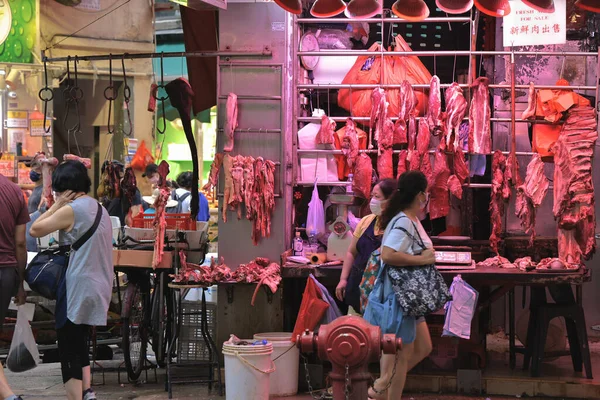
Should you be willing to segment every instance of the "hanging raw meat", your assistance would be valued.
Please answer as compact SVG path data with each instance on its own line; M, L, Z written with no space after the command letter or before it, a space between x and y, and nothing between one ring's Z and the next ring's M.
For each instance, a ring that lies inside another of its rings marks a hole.
M234 186L232 174L233 162L233 157L226 153L223 159L224 185L225 183L224 192L224 199L222 205L222 218L224 222L227 222L227 213L229 209L228 205L234 196Z
M396 122L394 132L394 144L402 144L406 143L407 133L407 121L411 115L413 115L418 102L418 100L412 88L412 86L408 81L404 80L401 85L399 99L400 109L398 119Z
M354 121L349 117L346 122L346 128L342 142L342 152L346 158L347 163L351 171L354 169L355 162L358 156L359 152L359 145L357 133L356 128Z
M46 157L44 153L38 153L41 154L39 161L41 165L41 170L42 174L43 184L42 198L44 199L46 207L49 209L54 203L54 197L52 191L52 174L54 170L59 163L55 157Z
M78 156L71 154L67 154L63 156L63 160L66 161L70 160L77 161L81 162L87 169L91 169L92 166L91 161L89 158L82 158Z
M559 227L558 235L559 253L559 258L567 263L578 264L584 259L589 259L595 250L595 203L594 188L592 178L592 159L597 138L597 123L594 108L585 106L577 106L567 111L567 118L561 130L560 136L553 148L555 164L554 177L554 204L553 211Z
M315 139L317 144L329 144L334 145L334 137L336 126L336 122L332 119L325 115L322 116L321 126Z
M526 120L527 119L531 119L529 118L535 117L537 102L536 101L536 93L535 86L533 82L530 82L529 87L528 100L528 104L527 109L523 111L522 115L522 119Z
M378 144L379 154L381 154L382 149L390 148L393 146L394 136L394 124L391 119L387 118L384 122L383 126L382 131L379 138Z
M387 102L385 90L381 88L374 88L371 97L372 103L372 107L370 119L371 127L371 132L374 130L375 133L373 138L370 138L369 143L369 148L373 147L372 146L372 139L379 143L379 136L383 129L384 122L387 118L387 109L389 104Z
M445 153L440 150L435 153L435 162L433 168L433 184L429 191L430 191L430 201L429 206L430 216L431 220L447 216L449 212L449 203L448 180L450 176Z
M407 156L408 158L408 150L401 150L399 154L399 159L398 163L397 170L396 178L399 179L399 178L403 173L407 171L408 167Z
M458 198L458 199L462 199L462 195L463 191L462 186L459 180L456 175L451 175L449 178L448 182L448 186L451 194Z
M159 179L159 195L155 202L155 214L153 224L155 242L154 247L152 267L155 268L161 264L164 252L164 242L167 223L165 217L166 209L166 205L171 195L171 191L167 185L167 177L169 173L169 164L163 160L159 165L158 169Z
M417 150L408 150L408 154L407 158L408 166L409 170L412 171L418 170L420 169L422 157L419 154Z
M208 192L213 188L217 186L218 181L219 171L223 162L224 153L216 153L213 161L211 165L207 183L203 186L203 190Z
M469 175L469 170L466 164L464 154L461 149L456 149L455 151L453 163L454 173L462 184L464 184Z
M264 160L261 156L255 160L254 169L254 188L252 198L252 238L254 245L258 245L260 238L270 237L271 231L271 219L275 204L274 197L274 181L275 163L269 160Z
M381 149L381 153L378 157L377 162L377 170L379 179L383 179L394 178L393 169L393 163L392 156L393 152L392 148L386 148L382 150Z
M416 142L416 148L418 152L421 156L428 154L429 150L430 142L430 132L429 127L427 123L424 119L419 119L419 125L418 134Z
M353 191L356 196L366 199L370 199L371 193L371 187L373 172L373 168L371 159L366 153L361 153L358 157L356 163L356 168L355 166L352 185Z
M544 172L544 164L539 154L534 154L528 166L524 184L518 187L517 192L516 213L521 221L521 225L526 233L530 233L530 246L532 246L535 235L535 218L536 208L540 206L549 188L549 181Z
M505 198L502 192L505 184L504 179L504 173L506 162L506 158L500 150L496 150L493 155L492 162L492 169L491 198L489 208L492 226L492 230L490 238L490 246L493 252L498 254L498 245L502 231L502 217L504 214Z
M428 152L422 157L421 162L420 169L422 173L426 176L428 183L428 184L431 188L434 184L434 179L430 156Z
M242 216L241 213L241 205L244 200L243 189L244 167L245 157L240 155L239 155L235 157L234 156L231 171L231 176L233 183L233 190L232 195L229 200L228 204L229 208L237 211L238 220L240 220Z
M255 161L253 157L248 156L244 159L243 170L244 201L246 209L246 219L251 220L252 216L252 198L254 190L254 181L255 177L254 170L254 163Z
M446 144L448 149L452 151L459 148L459 127L466 113L467 106L467 102L463 95L463 91L458 83L454 82L445 92L446 108L446 113L447 117L446 122Z
M476 154L491 154L491 149L490 119L491 115L489 95L489 90L488 88L489 82L488 78L481 77L476 79L472 86L472 95L469 116L469 153Z
M442 130L441 92L440 91L440 79L435 74L431 79L430 84L430 88L428 104L428 108L426 117L431 133L436 136L440 134Z
M238 126L238 112L237 95L233 93L229 93L227 98L226 107L226 119L224 127L225 138L224 151L227 152L232 152L234 145L234 134L235 130Z
M192 186L190 206L190 212L192 220L196 220L199 209L199 193L198 189L199 177L199 165L198 154L195 135L192 129L191 121L192 103L194 95L191 86L187 80L183 78L178 78L173 81L168 83L165 87L166 92L172 105L179 113L185 135L189 146L192 159Z
M415 117L410 115L409 119L408 130L408 150L413 150L416 148L417 134L417 121Z

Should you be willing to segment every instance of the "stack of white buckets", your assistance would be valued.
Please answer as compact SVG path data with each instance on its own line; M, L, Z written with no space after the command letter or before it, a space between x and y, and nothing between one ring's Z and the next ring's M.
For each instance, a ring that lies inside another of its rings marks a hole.
M223 346L223 352L225 365L226 400L265 400L272 396L291 396L297 394L298 386L299 350L291 340L292 333L262 333L254 335L254 341L264 340L266 344L248 345L231 345L226 342Z

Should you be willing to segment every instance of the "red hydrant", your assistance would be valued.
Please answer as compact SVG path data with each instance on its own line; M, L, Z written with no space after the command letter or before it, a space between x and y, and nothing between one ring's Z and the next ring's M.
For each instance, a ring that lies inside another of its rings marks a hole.
M384 354L394 354L402 349L402 341L394 335L387 334L382 336L380 328L369 324L364 319L354 316L343 316L331 323L320 327L318 334L307 331L298 337L297 344L302 353L310 353L317 351L318 357L322 360L326 360L332 363L332 371L329 375L332 383L334 400L365 400L368 396L368 390L371 376L368 370L368 365L379 361L382 349ZM345 396L348 391L350 396Z

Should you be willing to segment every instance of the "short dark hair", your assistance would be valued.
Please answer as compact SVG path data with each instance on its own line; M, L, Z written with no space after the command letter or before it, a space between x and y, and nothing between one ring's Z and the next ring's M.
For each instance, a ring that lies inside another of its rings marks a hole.
M142 177L148 177L156 173L158 173L158 167L155 163L151 163L147 165L143 174L142 173Z
M180 188L189 189L191 189L193 185L193 177L192 172L188 171L179 174L176 180L177 184Z
M398 213L408 208L419 194L426 191L428 187L428 182L426 176L420 171L413 170L405 172L398 179L397 189L388 201L388 205L383 212L380 223L380 227L384 229Z
M91 179L89 178L87 169L81 162L74 160L70 160L61 163L52 174L52 188L55 192L60 193L70 190L76 193L89 193L91 188Z

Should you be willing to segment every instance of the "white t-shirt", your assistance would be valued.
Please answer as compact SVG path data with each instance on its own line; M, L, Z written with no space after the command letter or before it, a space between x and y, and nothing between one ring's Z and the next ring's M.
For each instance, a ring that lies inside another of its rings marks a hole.
M182 202L182 208L181 213L189 213L190 211L191 197L193 196L189 195L188 195L186 199ZM187 193L189 194L190 192L182 188L177 188L175 192L178 198L180 198Z
M404 212L401 212L391 220L387 227L382 240L382 246L388 247L398 252L402 252L411 255L420 254L422 251L422 247L418 244L419 236L426 248L433 248L432 242L431 240L425 231L420 221L416 222L412 221ZM413 241L402 229L395 229L398 228L403 228L417 239L417 241Z

